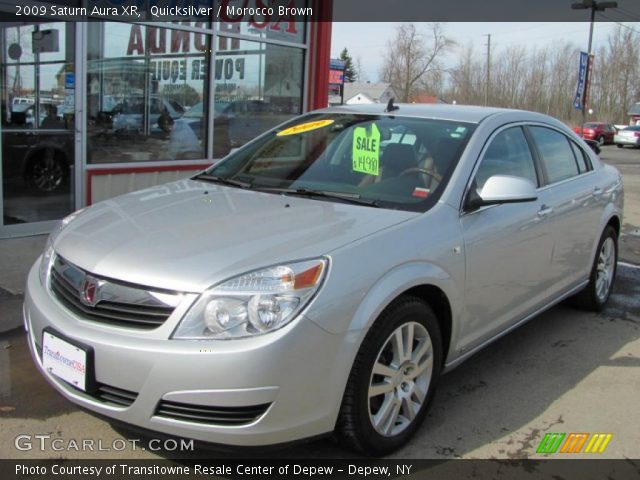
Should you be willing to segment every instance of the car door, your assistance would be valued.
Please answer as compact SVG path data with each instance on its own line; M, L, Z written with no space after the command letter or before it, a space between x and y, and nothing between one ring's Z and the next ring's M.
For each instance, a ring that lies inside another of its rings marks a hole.
M549 222L551 198L552 193L547 189L537 189L538 200L520 203L508 203L483 207L473 211L463 211L460 220L464 238L466 261L465 299L466 309L461 343L472 348L514 323L543 304L548 294L546 288L552 261L553 237ZM530 179L535 185L540 186L540 175L522 126L510 126L495 133L488 143L468 188L480 190L488 178L494 175L511 175Z
M545 181L553 195L550 205L554 213L549 220L554 235L553 272L553 283L558 290L570 288L586 276L592 261L592 249L601 232L598 231L601 211L599 204L603 200L603 187L598 186L589 157L582 149L566 135L558 130L545 126L528 126L529 131L542 168Z

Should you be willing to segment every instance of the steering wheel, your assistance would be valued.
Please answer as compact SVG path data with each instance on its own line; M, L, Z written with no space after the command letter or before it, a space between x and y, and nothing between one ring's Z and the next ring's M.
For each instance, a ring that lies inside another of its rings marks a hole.
M419 173L427 176L439 183L442 180L437 175L424 168L420 167L410 167L399 173L399 177L414 173ZM433 181L430 181L429 184L433 183Z

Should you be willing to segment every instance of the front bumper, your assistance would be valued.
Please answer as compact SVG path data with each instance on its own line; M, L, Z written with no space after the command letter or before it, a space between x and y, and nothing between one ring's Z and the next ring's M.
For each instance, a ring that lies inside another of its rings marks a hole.
M302 316L276 332L254 338L226 341L189 341L168 339L184 310L179 307L163 326L155 330L139 332L80 319L62 305L40 284L37 261L29 274L25 296L24 317L32 356L40 371L54 388L69 400L86 408L113 419L147 429L208 442L242 446L252 446L281 443L326 433L334 428L350 364L341 365L345 356L345 339L343 335L330 334ZM43 369L40 352L43 330L48 327L74 341L90 346L94 353L95 379L100 385L136 394L130 406L117 405L81 391ZM265 411L248 424L234 425L170 418L157 411L160 401L184 405L205 406L228 412L263 404Z

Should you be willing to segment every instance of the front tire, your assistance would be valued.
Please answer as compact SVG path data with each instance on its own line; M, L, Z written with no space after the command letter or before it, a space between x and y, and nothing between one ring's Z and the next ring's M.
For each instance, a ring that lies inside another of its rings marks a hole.
M625 146L621 144L617 144L615 145L619 148L623 148Z
M587 310L598 312L604 308L610 296L614 284L617 267L618 250L617 239L617 235L615 229L609 225L605 229L600 239L591 271L589 282L585 288L574 297L574 304L580 308Z
M336 430L337 435L344 445L367 455L378 456L389 454L404 445L416 432L426 415L442 365L442 342L438 321L428 304L417 297L403 296L391 303L378 318L366 336L355 359L342 402Z

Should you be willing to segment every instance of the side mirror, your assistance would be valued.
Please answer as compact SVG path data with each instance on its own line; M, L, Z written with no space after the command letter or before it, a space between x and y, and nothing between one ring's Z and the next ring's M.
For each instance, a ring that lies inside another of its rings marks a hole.
M495 175L487 179L481 191L471 193L468 198L467 205L470 210L474 210L482 206L494 205L496 204L529 202L537 200L536 186L529 180L521 177L506 175Z

